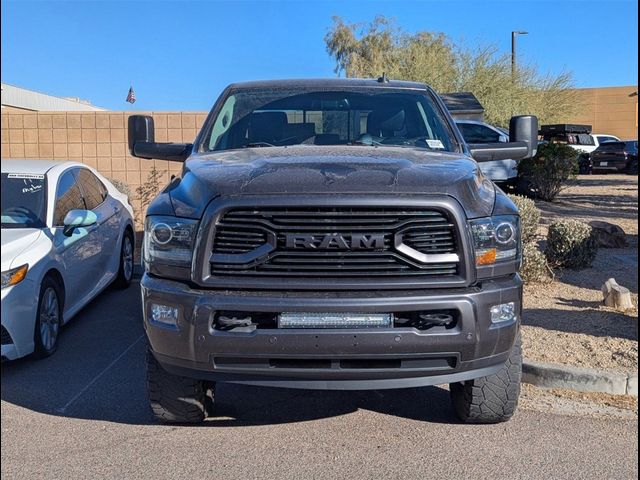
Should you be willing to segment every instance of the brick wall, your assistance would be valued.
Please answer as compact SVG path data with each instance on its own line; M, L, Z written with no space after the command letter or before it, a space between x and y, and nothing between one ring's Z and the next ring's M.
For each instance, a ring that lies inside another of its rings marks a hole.
M154 116L156 141L161 142L192 142L205 119L206 113L200 112L25 112L7 112L3 109L1 116L1 158L22 158L68 160L78 161L98 169L104 176L124 181L130 185L132 192L146 179L149 171L154 165L163 175L163 181L168 181L170 175L179 172L182 165L176 162L138 159L129 155L127 144L127 124L129 115L136 113L148 114ZM135 208L139 208L139 201L132 199Z

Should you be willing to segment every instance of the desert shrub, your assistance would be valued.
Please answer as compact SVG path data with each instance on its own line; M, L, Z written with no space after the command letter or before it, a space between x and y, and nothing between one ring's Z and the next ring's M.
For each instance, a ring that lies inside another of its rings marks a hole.
M536 206L534 201L526 197L518 195L509 195L510 199L515 203L519 211L521 219L521 234L523 243L527 243L533 241L536 236L538 227L540 220L540 211Z
M544 253L540 251L535 243L526 243L523 248L523 259L520 274L525 283L539 283L550 282L554 277L553 272L548 263Z
M579 170L578 159L578 152L566 144L556 143L550 143L545 145L540 145L535 157L521 161L519 165L519 175L525 180L532 195L547 201L553 201L561 191L570 185L571 180L575 179Z
M156 196L160 190L162 185L162 177L164 172L157 169L154 165L150 170L144 183L136 188L137 199L140 201L140 211L139 213L143 219L147 208L151 202Z
M110 183L119 191L124 194L129 198L131 198L132 193L131 188L128 183L118 179L109 178Z
M563 220L552 223L549 227L547 242L547 246L545 251L546 257L550 264L554 266L579 269L591 266L592 263L597 253L598 243L591 226L582 222L575 220Z

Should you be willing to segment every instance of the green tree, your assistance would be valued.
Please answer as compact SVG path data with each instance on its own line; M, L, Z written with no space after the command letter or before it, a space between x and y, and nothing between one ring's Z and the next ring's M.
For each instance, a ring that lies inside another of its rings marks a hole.
M333 17L333 25L325 37L326 49L336 62L336 73L352 77L378 78L384 72L391 78L424 82L430 85L438 92L471 91L485 107L485 118L488 122L507 127L512 114L536 114L541 123L555 123L567 118L578 108L576 92L573 88L571 73L564 72L557 75L541 74L535 65L522 65L517 68L516 76L512 76L510 55L501 55L494 45L481 45L471 49L457 43L444 34L424 31L411 34L404 31L392 20L379 15L367 24L347 24L339 17Z

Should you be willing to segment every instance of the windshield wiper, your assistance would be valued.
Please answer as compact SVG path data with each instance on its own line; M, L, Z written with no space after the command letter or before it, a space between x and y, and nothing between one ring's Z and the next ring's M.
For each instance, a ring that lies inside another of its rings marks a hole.
M275 147L276 145L271 144L267 142L251 142L246 144L241 148L249 148L268 147Z

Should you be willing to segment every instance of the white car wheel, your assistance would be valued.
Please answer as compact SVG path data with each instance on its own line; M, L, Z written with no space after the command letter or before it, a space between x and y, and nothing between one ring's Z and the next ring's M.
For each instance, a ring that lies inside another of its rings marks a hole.
M54 353L57 349L60 330L62 322L61 317L62 310L60 298L60 290L57 284L51 278L47 277L42 282L34 334L35 350L35 355L40 358L48 356Z
M130 284L133 278L134 262L134 247L133 236L130 231L126 230L122 238L119 271L115 283L118 288L127 288Z

